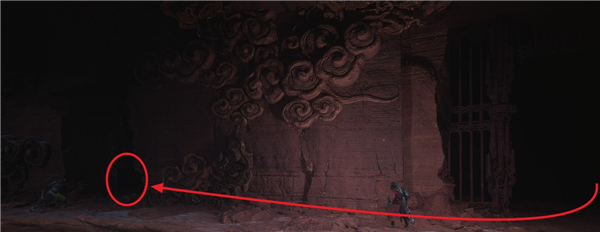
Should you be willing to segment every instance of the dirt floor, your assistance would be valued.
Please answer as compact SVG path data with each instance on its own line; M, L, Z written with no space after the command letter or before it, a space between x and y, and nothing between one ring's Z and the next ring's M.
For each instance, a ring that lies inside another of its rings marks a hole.
M50 207L45 210L29 212L30 201L15 201L2 204L1 219L2 231L504 231L511 232L532 231L536 232L571 231L600 231L600 214L597 207L587 208L578 213L557 218L533 221L515 222L479 222L415 219L415 224L405 228L400 224L395 228L388 228L389 222L385 216L347 213L304 208L241 202L234 207L225 206L221 210L208 206L198 206L178 205L151 207L138 206L130 207L121 207L105 196L81 200L72 203L71 207ZM519 206L510 214L514 217L535 216L563 212L550 205L542 206L532 204ZM453 207L454 215L439 215L443 216L483 217L475 210L467 208L459 212ZM415 209L412 214L429 215L421 209ZM566 212L568 206L562 206Z

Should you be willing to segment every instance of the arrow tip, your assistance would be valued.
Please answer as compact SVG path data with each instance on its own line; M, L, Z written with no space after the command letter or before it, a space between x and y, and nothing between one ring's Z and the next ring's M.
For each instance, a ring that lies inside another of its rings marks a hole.
M150 186L161 193L163 193L163 188L164 184L162 183L156 185Z

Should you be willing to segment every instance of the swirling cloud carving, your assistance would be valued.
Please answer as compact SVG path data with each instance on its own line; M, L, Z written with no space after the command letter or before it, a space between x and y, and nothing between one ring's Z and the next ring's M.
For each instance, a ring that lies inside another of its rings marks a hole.
M306 31L300 40L300 46L302 50L302 53L308 57L314 56L314 52L321 50L326 49L336 44L339 38L337 30L334 26L326 24L327 25L320 25L313 29ZM315 55L320 55L318 53ZM321 54L324 52L319 53Z
M292 96L298 96L306 100L311 100L320 94L323 87L324 82L319 78L318 78L314 72L313 66L310 61L302 60L293 62L289 67L286 76L283 80L282 85L284 90L287 95Z
M276 26L274 22L270 20L263 22L260 21L255 18L248 18L243 22L242 31L244 35L248 41L255 45L267 45L272 43L277 40L277 35Z
M253 82L260 81L261 90L263 97L268 103L273 104L279 101L285 95L279 85L279 83L282 78L284 74L284 70L283 65L280 61L272 59L263 63L256 68L254 78L257 79ZM252 99L258 100L255 95ZM255 87L258 84L254 83ZM252 82L249 83L252 85Z
M316 120L332 121L339 114L342 105L363 101L386 103L397 99L397 97L382 99L371 95L339 96L333 89L349 87L358 81L364 61L374 57L380 49L382 33L398 34L414 25L419 25L422 18L447 7L448 2L426 2L335 1L331 2L316 2L313 6L296 9L294 18L303 20L286 23L291 27L278 31L275 23L276 15L272 10L243 10L236 3L208 2L165 2L160 6L165 14L178 19L180 28L196 30L201 40L192 42L182 53L172 50L166 50L159 56L144 53L135 69L136 78L141 82L158 89L169 79L188 84L199 83L204 86L213 88L221 92L223 97L214 102L212 109L215 114L244 125L263 113L262 99L270 104L277 104L285 95L292 98L283 109L283 117L286 122L299 128L307 128Z
M295 126L302 129L310 127L316 118L313 109L308 101L303 99L296 99L285 106L282 114L286 122Z
M213 104L212 109L213 113L223 118L229 118L233 112L237 110L241 105L245 103L248 99L244 92L241 88L231 88L226 91L224 98L219 99Z
M365 59L369 59L373 57L378 53L380 46L381 41L379 33L380 28L377 26L371 26L363 22L358 22L352 24L346 31L344 35L345 45L348 50L355 55L363 55Z
M358 80L360 73L360 68L364 61L364 57L361 55L356 56L341 46L334 46L325 53L315 66L315 72L318 77L326 81L329 85L337 87L346 87L352 85Z
M240 107L240 111L243 116L249 120L250 120L254 119L262 114L264 110L260 102L254 101L250 101L245 103Z
M309 128L317 118L326 121L330 121L334 120L342 108L342 104L331 96L324 96L316 99L311 102L303 99L297 99L287 104L284 108L282 113L285 121L301 129Z

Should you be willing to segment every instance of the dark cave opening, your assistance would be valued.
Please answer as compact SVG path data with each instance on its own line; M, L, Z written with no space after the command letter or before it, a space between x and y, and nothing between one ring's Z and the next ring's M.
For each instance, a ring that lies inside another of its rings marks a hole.
M589 44L597 33L592 31L580 32L572 37L581 39L575 40L557 36L554 41L556 47L533 56L521 57L521 50L516 49L514 79L507 104L516 105L516 112L511 118L510 132L516 159L515 184L512 191L511 204L519 205L532 202L580 205L588 201L593 193L593 185L600 180L600 174L597 168L600 163L598 159L599 142L598 108L600 104L596 92L600 89L597 65L600 61L597 46ZM490 116L487 110L468 109L471 105L491 103L485 79L488 41L486 31L480 29L486 23L479 23L449 31L448 51L447 55L450 81L448 87L454 110L449 115L449 120L457 131L463 130L458 124L489 120ZM449 137L451 172L455 184L454 193L456 200L469 201L478 197L470 194L469 184L479 179L477 170L473 170L474 180L470 179L470 137L478 138L468 133L450 132ZM532 28L527 28L519 37L533 40ZM591 21L583 21L584 15L577 22L581 24L574 28L586 28L591 26ZM540 31L545 27L537 26L536 41L547 37L540 37ZM564 47L581 47L569 50L556 50ZM479 100L479 94L483 94L483 101ZM477 148L472 155L478 156ZM484 194L490 199L486 188ZM486 159L484 155L484 173ZM476 138L474 145L479 145Z
M516 154L517 182L514 187L513 199L516 204L531 201L582 204L591 198L594 184L600 180L598 152L599 151L600 131L598 107L600 103L597 92L600 87L600 73L597 66L600 62L597 49L593 50L552 55L535 58L526 59L521 63L516 64L516 78L513 85L512 102L517 105L518 111L514 116L511 127L513 143Z
M129 125L126 103L127 91L120 87L114 87L93 85L80 87L55 93L53 95L70 100L70 108L67 115L63 117L61 125L62 148L64 156L65 177L71 184L83 184L89 187L88 191L95 193L106 193L105 176L106 170L113 157L123 152L131 152L133 147L132 142L133 133ZM133 193L141 194L140 179L140 172L135 170L135 163L132 157L126 157L116 161L112 168L109 183L115 187L111 189L115 196L126 195Z

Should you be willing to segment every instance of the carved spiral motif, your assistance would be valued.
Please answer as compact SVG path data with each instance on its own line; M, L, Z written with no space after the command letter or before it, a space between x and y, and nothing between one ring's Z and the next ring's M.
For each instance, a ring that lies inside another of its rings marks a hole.
M45 167L49 160L52 154L52 150L50 145L42 141L35 137L28 137L24 142L25 149L24 156L24 161L28 164L37 167Z
M273 86L278 84L283 73L283 66L279 61L275 60L269 60L260 65L256 70L257 74L257 76L261 81L263 84L263 86L269 85Z
M300 42L298 37L294 35L286 38L282 41L282 50L293 50L297 49L300 45Z
M247 101L247 98L242 89L238 88L233 88L228 90L227 90L225 94L225 98L220 99L213 105L212 109L214 114L221 116L222 118L226 118L230 117L232 113L240 107L243 103Z
M316 118L314 115L314 111L310 104L307 100L301 99L296 99L286 105L283 110L283 117L286 122L295 126L302 129L310 127Z
M239 59L244 62L249 62L254 57L255 49L254 45L244 40L239 42L236 47L236 54Z
M330 121L334 120L342 108L342 104L334 98L330 96L324 96L316 99L311 103L303 99L296 99L284 107L283 114L284 120L288 123L302 129L310 127L317 118L326 121Z
M203 71L208 70L212 66L215 56L213 49L201 41L197 40L198 41L192 41L184 51L182 55L183 63L176 74L176 78L183 83L188 84L192 84L196 82L199 76Z
M181 11L178 11L176 14L177 17L183 25L191 25L195 24L198 20L199 18L197 14L196 13L196 5L191 5L193 6L189 6L185 7L185 9Z
M174 186L181 180L183 176L181 171L179 167L175 165L168 165L162 169L163 183L168 186Z
M176 51L169 49L167 49L161 54L160 59L158 65L158 69L161 74L166 77L170 79L174 79L177 77L177 73L182 66L183 65L183 61L179 53Z
M191 84L196 82L200 73L210 68L215 58L214 50L203 42L198 40L191 42L184 51L183 54L173 50L167 50L162 53L158 62L158 72L169 79L176 79L186 84Z
M207 70L199 74L199 81L202 86L207 87L211 87L215 89L216 89L220 88L219 82L220 82L216 75L215 75L214 71L210 70Z
M208 163L207 162L205 158L194 153L190 153L184 157L184 162L181 169L182 173L186 175L190 175L201 174L201 176L204 176L208 174L206 168Z
M277 13L274 11L270 9L264 9L260 10L257 10L245 12L260 21L262 21L275 20Z
M288 70L287 75L283 80L282 85L284 90L287 95L294 96L299 96L307 100L311 100L320 94L323 83L323 81L316 76L313 71L313 64L309 61L300 60L293 63L289 66Z
M23 146L23 141L18 140L11 136L2 136L2 163L3 171L7 171L9 167L15 164L20 162L23 158L23 154L25 150Z
M245 91L250 98L254 100L260 100L262 96L262 82L258 79L254 73L252 73L246 78L246 82L244 86L245 90Z
M198 37L203 38L205 38L214 41L218 40L220 37L219 31L218 24L213 23L209 22L200 22L196 24L191 28L188 29L197 28L197 33Z
M201 84L206 87L211 87L214 89L219 89L226 85L234 83L237 79L237 68L229 62L224 62L217 65L216 72L212 70L207 70L199 74L199 79Z
M189 66L188 70L184 70L183 76L191 72L190 70L200 69L201 70L205 70L209 69L212 65L215 58L215 53L213 49L209 46L203 42L199 40L194 41L190 42L184 51L182 57L184 62Z
M241 32L242 23L243 23L241 19L235 18L231 18L233 19L226 20L220 24L221 33L228 39L237 38L242 38L239 36L243 36Z
M325 96L320 98L316 99L312 102L312 106L315 111L318 115L321 120L328 121L333 121L341 110L342 108L342 104L331 96Z
M210 22L211 19L216 18L221 18L227 21L235 18L239 18L240 14L235 12L237 11L235 4L229 4L225 5L221 2L207 3L205 2L201 3L197 2L189 4L177 2L162 2L161 7L162 11L167 15L175 18L179 20L179 26L184 29L198 29L197 34L199 37L214 40L218 39L219 36L227 35L221 31L218 24Z
M340 87L346 87L351 85L358 80L360 72L360 68L363 64L364 58L362 55L355 56L354 54L350 53L342 47L338 46L334 46L319 60L315 66L315 71L318 77L324 80L333 86Z
M369 59L375 56L378 52L380 48L380 37L378 32L379 28L375 26L370 26L362 22L358 22L351 25L346 31L344 36L346 48L355 55L363 55L365 59Z
M247 102L243 104L240 108L240 111L243 116L249 120L253 120L254 119L262 114L264 110L260 102L252 101L254 102Z
M234 107L237 108L242 104L247 101L247 98L244 92L241 88L233 88L226 91L226 97L229 101L232 106L236 106Z
M315 51L335 45L335 44L339 38L339 36L335 27L331 25L321 25L317 27L306 32L305 32L300 41L300 46L302 50L302 53L308 57L310 57Z
M250 42L256 45L267 45L272 43L277 40L277 35L276 26L274 22L270 20L263 22L260 21L255 18L247 18L243 23L242 30L243 34L248 40Z
M193 4L192 5L198 6L197 13L199 18L204 19L211 19L218 15L219 13L223 12L224 8L222 2L216 2L212 3L206 3L203 5L201 7L199 3Z
M230 164L229 164L226 169L225 172L228 177L234 179L238 179L237 183L235 184L240 184L244 182L243 178L237 178L242 176L244 172L244 171L248 169L248 167L246 164L242 163L235 162Z
M216 69L215 74L217 78L217 79L213 84L213 88L218 89L223 87L224 85L233 83L238 80L236 76L237 72L237 67L232 64L228 62L222 62Z
M156 89L160 88L164 84L165 78L158 71L157 62L158 64L158 58L156 54L150 53L142 53L139 58L134 70L135 77L139 82L147 85L151 87Z
M415 24L419 25L420 19L436 11L440 11L448 6L448 2L375 1L347 2L333 2L316 2L311 6L298 8L296 14L305 18L306 22L285 23L292 28L281 30L287 34L277 34L275 20L277 14L271 10L253 10L243 11L234 3L183 3L165 2L161 6L164 13L179 20L180 28L197 29L198 36L211 43L212 47L197 45L199 51L208 51L209 56L184 51L181 57L176 51L165 51L156 62L149 57L150 62L136 66L136 79L156 87L160 87L164 78L176 79L185 83L193 83L199 78L202 84L218 89L237 82L236 67L228 63L211 68L212 62L203 63L203 60L215 59L213 49L220 49L220 60L230 60L230 56L237 56L251 71L239 74L246 77L242 84L247 98L259 101L262 97L270 104L278 103L285 95L300 97L287 105L284 119L300 127L307 127L317 118L324 120L332 120L338 114L342 104L349 104L360 101L368 101L384 103L396 100L398 98L382 99L370 95L338 96L331 87L348 87L355 83L360 75L360 68L365 60L374 57L381 47L381 33L398 34ZM244 124L262 113L262 106L257 102L242 101L235 105L225 96L213 105L213 112L218 115ZM277 60L281 55L285 56L286 68ZM338 25L350 25L343 31L337 31ZM320 23L324 20L332 23L315 26L314 22ZM311 106L306 109L300 106L307 104ZM275 42L282 38L281 44ZM318 98L321 94L328 96ZM195 63L191 58L197 58Z
M326 2L321 2L317 3L317 7L319 5L323 12L323 15L325 18L336 19L340 21L343 21L344 17L344 12L343 10L346 4L346 2L336 1L328 1Z
M231 53L234 49L235 45L243 36L241 30L242 20L234 18L235 19L227 20L219 24L219 28L223 37L223 42L221 52L223 54L227 54Z
M276 58L278 56L279 50L278 46L275 44L271 44L273 45L265 46L261 46L257 47L255 53L254 57L254 61L258 63L264 60L265 60L271 56L275 57Z
M18 186L22 187L23 184L27 181L29 177L29 173L27 168L23 166L19 165L16 165L10 172L9 176L11 183L12 183Z
M283 65L282 63L276 60L267 60L256 68L256 79L260 80L261 84L262 92L266 101L271 104L278 102L284 95L283 91L281 89L278 85L284 74ZM250 85L256 86L256 83L250 82Z

